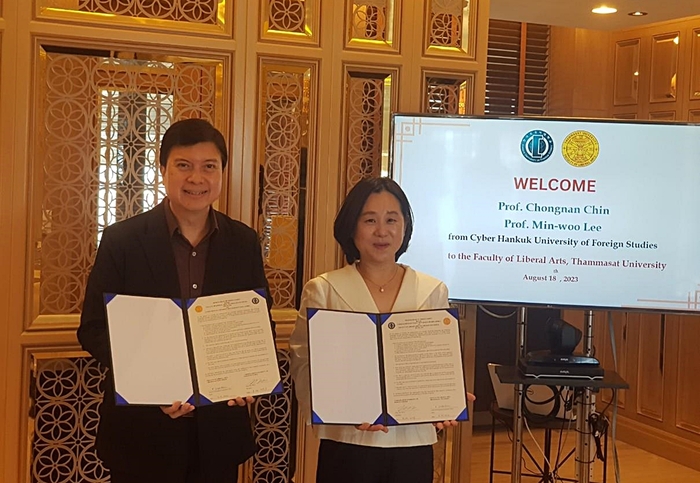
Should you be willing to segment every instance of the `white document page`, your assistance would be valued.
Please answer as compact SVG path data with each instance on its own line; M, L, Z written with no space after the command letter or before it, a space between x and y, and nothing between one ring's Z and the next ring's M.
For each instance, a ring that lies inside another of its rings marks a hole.
M169 299L120 295L116 295L106 305L115 387L116 392L127 404L160 405L170 405L175 401L186 401L192 397L193 390L188 358L182 310L173 300Z
M367 314L319 310L308 319L311 395L311 409L317 417L316 423L339 424L360 424L364 422L373 423L382 416L382 408L377 336L377 329L375 323Z
M253 396L271 393L280 382L279 366L265 298L252 290L241 292L201 297L193 301L188 308L188 312L199 390L200 395L212 402L224 401L238 397Z
M386 387L387 414L400 424L452 420L456 420L467 406L462 366L458 320L445 310L391 314L382 325L382 334Z

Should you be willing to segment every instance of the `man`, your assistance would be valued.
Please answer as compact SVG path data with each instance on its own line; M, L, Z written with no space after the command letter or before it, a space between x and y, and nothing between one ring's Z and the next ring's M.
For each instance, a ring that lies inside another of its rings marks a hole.
M188 298L260 288L268 289L257 235L253 230L213 209L212 205L220 196L223 174L228 158L223 135L205 120L189 119L174 123L166 132L162 140L159 163L167 197L152 210L106 228L88 281L78 337L83 347L105 367L111 366L103 293L175 298ZM111 473L113 483L232 483L237 481L237 467L254 453L255 447L246 405L253 401L252 397L238 398L225 404L216 404L194 408L191 404L175 401L171 407L116 406L111 375L103 383L105 393L96 440L97 453Z

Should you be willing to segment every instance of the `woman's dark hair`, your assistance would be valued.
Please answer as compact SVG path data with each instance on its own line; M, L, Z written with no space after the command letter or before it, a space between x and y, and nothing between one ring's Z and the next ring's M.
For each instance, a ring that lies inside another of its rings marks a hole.
M221 155L222 169L226 167L228 159L228 154L224 137L221 132L207 121L203 119L196 119L195 118L181 120L174 123L167 129L162 139L161 144L159 158L159 163L162 168L166 168L168 158L172 149L179 146L191 146L205 142L211 142L216 146Z
M358 222L365 204L370 195L374 193L380 193L385 191L391 194L398 200L404 220L405 230L403 242L395 256L396 261L407 250L413 230L413 220L412 211L408 199L399 185L390 178L381 177L364 179L355 185L347 195L335 219L334 226L334 237L341 247L348 263L351 264L360 259L360 254L353 240Z

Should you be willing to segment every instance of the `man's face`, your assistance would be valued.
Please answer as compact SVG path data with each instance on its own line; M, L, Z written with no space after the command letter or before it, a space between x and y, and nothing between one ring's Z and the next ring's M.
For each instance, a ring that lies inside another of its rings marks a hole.
M175 146L169 154L166 167L161 167L161 173L166 192L170 201L170 207L177 218L188 217L195 215L207 215L210 207L220 196L222 184L222 164L221 155L215 144L210 142L204 142L189 146Z

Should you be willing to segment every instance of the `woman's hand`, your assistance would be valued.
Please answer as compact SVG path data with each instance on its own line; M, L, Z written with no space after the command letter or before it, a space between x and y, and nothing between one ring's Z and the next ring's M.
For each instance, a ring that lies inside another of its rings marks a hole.
M385 433L388 433L388 428L385 426L380 424L370 425L370 423L365 422L360 425L356 426L355 426L357 430L364 431L370 431L372 432L381 431Z
M446 420L448 421L438 422L434 422L433 425L439 430L441 430L450 427L454 427L458 426L459 422L455 420Z
M452 420L447 420L445 421L432 423L439 430L441 430L450 427L455 427L459 424L458 421ZM474 394L467 392L467 398L468 402L472 402L476 400L476 396Z

